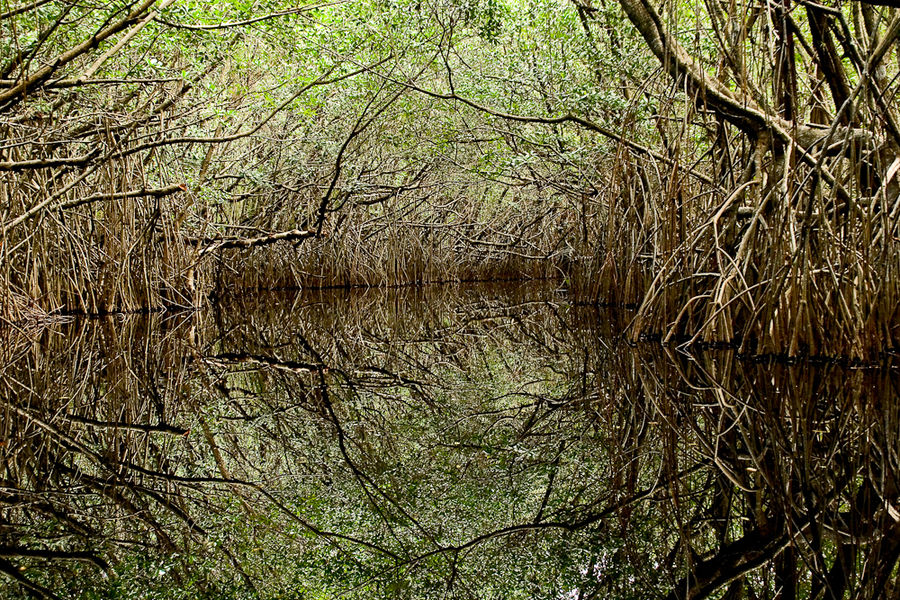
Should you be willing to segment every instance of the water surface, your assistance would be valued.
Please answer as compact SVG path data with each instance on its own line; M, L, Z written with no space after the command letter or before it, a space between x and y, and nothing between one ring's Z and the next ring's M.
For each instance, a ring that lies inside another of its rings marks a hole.
M467 286L407 290L264 295L194 313L74 321L28 336L6 330L0 345L0 597L119 598L868 598L897 596L900 541L898 371L743 362L724 350L690 357L652 345L629 347L618 336L629 316L579 307L552 286Z

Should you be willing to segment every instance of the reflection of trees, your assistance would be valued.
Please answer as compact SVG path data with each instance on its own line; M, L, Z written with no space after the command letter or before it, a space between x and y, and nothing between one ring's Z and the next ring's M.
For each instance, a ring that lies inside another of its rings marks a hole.
M820 597L873 597L894 584L898 545L896 374L740 363L722 352L693 361L622 346L608 317L554 302L542 291L512 290L499 299L479 293L439 290L265 298L185 318L78 324L31 345L3 370L0 570L34 595L67 596L87 585L99 589L181 590L213 596L251 592L264 596L318 592L391 597Z
M716 465L702 485L684 491L698 494L699 502L683 503L678 516L679 528L686 532L681 551L692 574L680 578L671 597L702 597L727 585L732 598L750 596L750 590L778 589L781 597L875 597L891 586L900 547L897 505L897 373L770 365L740 365L727 356L707 356L701 362L646 361L640 375L649 395L657 404L657 414L671 424L684 448Z
M200 530L189 514L186 497L167 488L174 471L170 459L176 452L186 430L173 424L179 421L179 398L190 374L180 362L177 336L166 335L165 330L146 330L146 322L117 323L109 321L98 327L91 323L71 326L63 336L50 332L5 367L0 382L3 415L0 484L2 551L1 570L36 596L54 596L50 564L64 565L77 572L83 563L108 572L109 556L121 552L141 552L148 549L173 551Z

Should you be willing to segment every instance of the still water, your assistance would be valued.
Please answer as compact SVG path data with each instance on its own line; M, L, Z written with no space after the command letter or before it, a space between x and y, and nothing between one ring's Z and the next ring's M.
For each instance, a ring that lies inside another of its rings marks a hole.
M193 313L73 321L27 335L4 330L0 346L0 598L555 598L897 598L900 545L898 369L850 370L836 366L762 364L742 361L726 350L688 356L653 345L630 347L618 337L629 315L580 307L554 288L467 286L394 291L329 292L260 296Z

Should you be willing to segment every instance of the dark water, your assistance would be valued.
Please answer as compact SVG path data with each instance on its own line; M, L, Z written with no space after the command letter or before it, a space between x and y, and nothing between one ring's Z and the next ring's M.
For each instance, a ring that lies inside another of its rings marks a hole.
M80 598L721 598L866 598L898 596L900 429L897 370L847 370L840 367L743 363L725 351L690 358L652 345L632 348L618 340L628 315L578 308L554 289L470 287L400 291L265 296L197 313L72 322L28 337L6 331L0 343L0 596Z

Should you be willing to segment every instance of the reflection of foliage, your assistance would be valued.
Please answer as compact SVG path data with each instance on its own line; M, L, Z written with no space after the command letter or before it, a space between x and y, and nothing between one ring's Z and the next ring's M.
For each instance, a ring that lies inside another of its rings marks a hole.
M512 290L499 299L486 294L440 290L370 295L349 293L262 300L182 318L75 324L41 341L3 370L2 481L0 524L3 572L41 595L96 597L279 597L640 598L692 591L693 598L719 594L767 596L780 587L799 597L855 589L870 597L892 577L896 556L896 378L892 373L743 365L722 354L689 361L623 348L605 325L610 316L586 313L539 291Z

